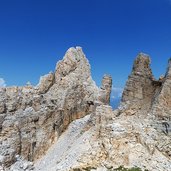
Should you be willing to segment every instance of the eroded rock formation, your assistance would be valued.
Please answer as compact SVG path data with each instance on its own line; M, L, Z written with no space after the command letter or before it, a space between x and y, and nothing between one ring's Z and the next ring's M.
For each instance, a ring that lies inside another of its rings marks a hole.
M103 78L101 88L97 87L91 77L90 66L80 47L69 49L62 60L58 62L55 72L42 77L39 84L35 87L32 86L1 88L0 92L0 170L4 165L7 170L15 171L15 169L21 171L25 170L44 171L69 171L100 170L104 171L113 170L121 166L129 168L134 167L138 167L143 170L154 171L171 171L171 112L171 62L169 59L169 65L165 76L156 80L153 75L150 66L150 58L147 54L140 53L135 60L132 71L129 77L124 90L120 107L113 111L110 105L110 96L112 85L112 77L105 75Z
M100 91L99 100L104 104L108 104L109 106L110 102L110 96L112 88L112 77L108 75L104 75L103 79L102 80L102 85L100 89Z
M9 87L0 89L0 165L9 166L17 160L16 157L18 155L22 156L24 160L33 161L44 155L47 150L62 133L73 120L83 117L95 110L95 101L97 101L99 97L99 90L92 79L91 76L89 63L80 47L70 48L66 53L63 59L57 63L55 73L50 73L42 77L41 78L39 84L35 87L30 85L23 87Z
M150 59L148 55L141 53L137 56L137 57L134 63L131 75L130 75L125 88L123 92L122 101L122 102L125 106L126 104L128 108L132 108L137 110L144 109L148 110L151 106L153 98L154 95L158 85L160 86L161 85L154 82L156 82L153 76L150 66Z
M153 108L153 114L159 118L161 120L171 120L171 60L169 60L168 64L168 68L164 78L162 78L162 85L159 90L158 93L155 98Z

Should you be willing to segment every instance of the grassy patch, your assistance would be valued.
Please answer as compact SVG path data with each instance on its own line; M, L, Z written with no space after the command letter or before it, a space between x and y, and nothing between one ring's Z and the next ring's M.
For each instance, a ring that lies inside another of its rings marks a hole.
M83 169L76 168L72 170L74 171L91 171L93 169L97 169L93 167L85 167L87 168L81 168Z
M143 171L141 169L137 167L127 168L126 168L122 166L119 167L114 169L115 168L108 169L108 171ZM81 168L83 169L77 168L76 168L72 171L91 171L93 169L97 169L94 167L88 167L84 168ZM144 170L147 171L149 170Z
M122 166L119 167L115 169L111 170L108 171L142 171L140 168L136 167L129 168L125 168ZM147 171L149 170L144 170Z

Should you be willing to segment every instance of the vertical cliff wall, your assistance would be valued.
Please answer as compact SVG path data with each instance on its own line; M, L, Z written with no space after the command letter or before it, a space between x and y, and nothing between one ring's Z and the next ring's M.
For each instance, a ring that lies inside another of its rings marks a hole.
M165 75L162 79L162 85L157 94L156 95L153 106L152 111L153 115L157 117L157 118L161 120L165 120L170 121L171 119L171 58L168 62L168 66L167 71Z
M155 80L152 73L150 66L150 58L148 55L141 53L140 53L135 60L133 66L132 71L129 77L122 95L122 106L124 106L126 108L131 108L137 111L138 110L144 110L148 112L151 108L154 98L155 95L158 90L161 86L161 85L160 81Z

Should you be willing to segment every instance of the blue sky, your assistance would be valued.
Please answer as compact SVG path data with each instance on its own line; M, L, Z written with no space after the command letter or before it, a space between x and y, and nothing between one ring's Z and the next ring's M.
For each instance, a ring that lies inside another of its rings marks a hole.
M149 54L152 59L152 67L154 75L157 77L165 73L168 59L171 55L171 0L71 0L0 0L0 84L4 86L19 85L25 85L29 80L33 85L37 84L40 76L54 70L57 61L63 58L65 52L69 47L76 46L81 46L90 62L92 69L93 78L99 86L104 73L111 74L113 78L114 92L113 97L120 96L121 87L124 87L127 78L131 71L133 61L139 52L143 52Z

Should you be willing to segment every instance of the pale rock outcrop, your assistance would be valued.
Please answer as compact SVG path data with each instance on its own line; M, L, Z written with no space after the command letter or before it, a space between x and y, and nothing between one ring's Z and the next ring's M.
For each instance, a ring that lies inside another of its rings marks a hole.
M136 115L130 116L125 115L121 115L117 118L117 111L112 111L111 107L107 105L99 105L96 109L93 121L95 124L90 127L86 125L92 117L87 116L82 119L77 120L71 123L66 131L52 147L51 147L46 156L45 156L40 160L35 163L35 171L47 171L49 168L53 171L77 171L75 170L83 171L89 168L89 170L102 170L106 171L111 170L120 166L124 166L128 168L134 167L138 167L144 170L146 169L150 171L164 171L170 171L171 167L171 160L162 153L156 147L158 140L160 136L156 130L151 126L151 121L144 117L144 119L140 118Z
M37 86L38 89L40 94L42 94L46 93L49 89L54 83L55 78L53 73L51 71L50 73L46 75L41 77L38 85Z
M0 104L0 113L3 113L5 110L5 105L3 101L1 101Z
M0 89L0 155L0 165L7 167L16 161L16 156L19 155L24 159L29 161L33 161L39 158L46 153L47 149L57 140L62 133L73 120L83 117L95 110L95 101L97 101L99 96L99 89L95 84L91 77L90 67L89 63L80 47L70 48L66 53L63 60L58 62L55 73L51 73L41 78L38 86L34 87L30 85L22 87L9 87Z
M157 80L153 77L150 65L150 60L149 56L142 53L138 55L134 63L132 71L129 77L124 90L120 107L113 111L111 106L109 106L112 81L111 76L104 76L101 88L97 87L91 77L90 66L80 47L70 48L66 53L63 60L58 62L55 72L42 78L38 86L34 87L30 85L24 87L0 88L0 170L3 166L7 171L11 169L21 171L25 170L30 171L82 171L86 170L97 171L102 170L104 171L113 170L121 166L129 168L134 167L138 167L145 171L171 171L171 127L170 114L171 109L170 98L171 87L170 83L171 69L171 64L170 60L167 74Z
M154 129L156 129L156 134L158 135L156 139L156 147L161 153L170 158L171 154L171 141L170 137L171 129L170 113L171 109L171 97L170 99L171 82L170 78L171 74L171 61L169 60L168 68L166 73L164 77L162 76L157 80L155 80L152 74L150 67L150 60L148 56L140 53L135 61L132 72L127 82L122 98L122 102L120 107L119 114L136 115L143 119L143 118L147 116L149 121Z
M162 85L158 90L155 96L151 110L150 115L152 118L153 116L153 124L157 131L158 131L159 137L157 140L157 144L156 146L159 150L161 152L170 158L171 156L171 60L169 60L167 71L164 77L161 78Z
M163 96L169 99L169 91L170 87L169 80L169 70L164 78L162 77L157 80L154 79L150 67L150 57L144 54L139 54L136 60L135 60L132 72L128 80L124 91L120 108L114 111L112 111L111 107L107 105L103 105L99 103L95 111L91 114L89 119L87 120L87 124L82 125L80 131L72 135L79 137L73 139L70 146L64 150L58 160L54 160L49 166L45 168L50 168L55 171L73 171L77 170L81 171L86 169L93 170L102 170L106 171L113 168L117 168L122 165L128 168L137 166L143 170L156 171L171 170L171 141L170 136L171 132L169 119L161 121L157 113L154 112L157 106L166 110L171 109L169 105L163 106L164 105L163 101L159 101L165 89L168 95ZM48 155L50 156L52 152L49 152L45 159L44 159L35 165L35 170L39 169L45 171L48 169L43 170L43 161L48 164ZM67 139L68 133L73 129L71 124L69 128L63 136ZM101 90L99 98L104 99L100 101L105 102L105 98L101 98ZM54 148L59 146L58 141L51 150ZM164 110L162 114L166 114ZM77 126L73 128L77 130ZM60 146L64 146L61 143ZM59 142L61 142L60 138Z
M147 112L149 111L154 99L153 98L158 90L161 86L161 82L160 80L158 81L154 79L150 66L150 58L148 55L141 53L137 56L137 57L134 62L132 71L130 76L129 77L124 90L123 92L122 99L121 108L126 108L127 110L130 109L130 112L127 113L133 114L137 111L143 110Z
M112 87L112 77L108 75L104 75L103 79L102 80L102 85L100 89L99 101L100 101L104 104L108 104L109 106L110 102L110 98Z
M166 74L164 78L162 78L162 85L160 89L159 88L159 92L160 93L156 94L156 98L155 98L152 110L153 115L157 116L158 118L158 119L162 120L166 120L167 121L171 120L171 58L168 63L168 68Z

